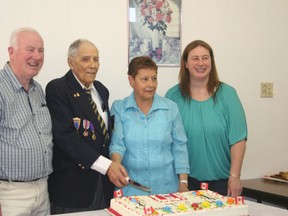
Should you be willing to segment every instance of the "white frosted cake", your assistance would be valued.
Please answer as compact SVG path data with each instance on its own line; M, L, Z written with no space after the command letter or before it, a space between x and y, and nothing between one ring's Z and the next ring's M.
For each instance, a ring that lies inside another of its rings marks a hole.
M248 207L244 203L243 197L239 197L235 199L230 197L226 197L218 194L209 190L197 190L199 191L194 191L179 193L164 194L144 196L133 196L121 197L115 198L111 200L110 205L109 212L113 215L120 216L125 216L170 215L184 216L189 215L222 216L248 216Z

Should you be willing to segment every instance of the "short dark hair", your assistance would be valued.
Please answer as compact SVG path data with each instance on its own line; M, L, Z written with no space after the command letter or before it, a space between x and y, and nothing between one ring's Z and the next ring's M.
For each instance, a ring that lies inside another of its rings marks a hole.
M156 63L148 56L138 56L140 57L136 57L131 60L129 65L128 68L128 73L126 73L134 78L137 74L139 69L152 69L156 71L157 74L158 67Z

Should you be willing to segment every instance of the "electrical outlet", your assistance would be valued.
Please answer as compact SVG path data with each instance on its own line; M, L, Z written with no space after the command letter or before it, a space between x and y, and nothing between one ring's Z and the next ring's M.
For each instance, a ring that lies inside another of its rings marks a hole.
M261 92L261 97L265 97L268 98L266 97L272 98L273 96L273 83L264 82L266 83L261 83L261 90L260 88Z

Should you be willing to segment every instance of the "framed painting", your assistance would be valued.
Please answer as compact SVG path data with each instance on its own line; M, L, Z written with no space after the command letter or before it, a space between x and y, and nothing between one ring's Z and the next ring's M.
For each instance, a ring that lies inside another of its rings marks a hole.
M129 63L134 57L143 55L150 56L155 61L158 66L179 66L181 57L181 0L129 0L129 41L128 45L129 55Z

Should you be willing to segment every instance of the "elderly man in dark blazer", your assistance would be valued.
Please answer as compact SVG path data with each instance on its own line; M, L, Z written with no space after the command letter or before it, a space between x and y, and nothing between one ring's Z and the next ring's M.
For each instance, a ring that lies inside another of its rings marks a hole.
M123 166L108 159L108 153L109 145L113 124L113 120L110 115L108 103L109 91L101 82L95 80L99 65L99 53L97 47L90 41L83 39L78 39L71 44L68 51L68 62L70 69L63 77L50 81L46 87L47 105L51 114L54 146L53 151L53 172L49 177L48 183L49 195L51 203L51 214L55 214L102 209L108 207L113 194L114 186L123 187L128 184L126 178L127 172Z

